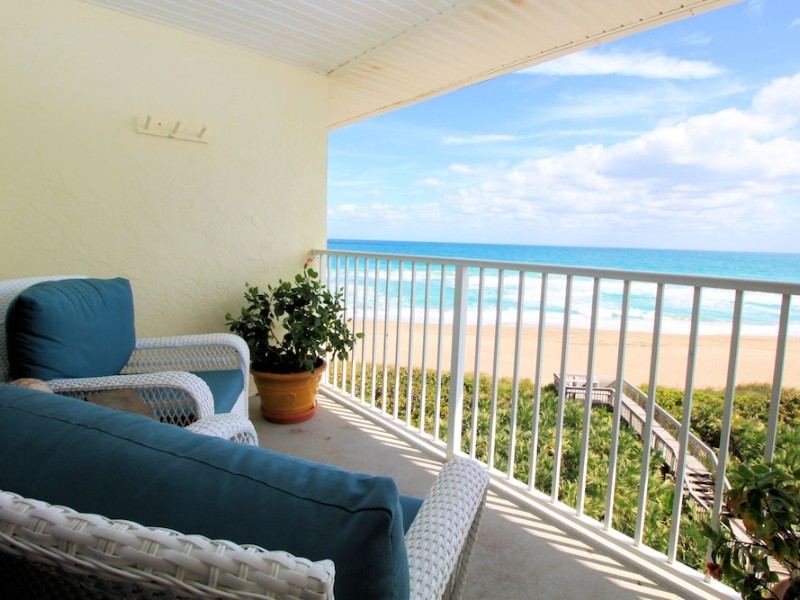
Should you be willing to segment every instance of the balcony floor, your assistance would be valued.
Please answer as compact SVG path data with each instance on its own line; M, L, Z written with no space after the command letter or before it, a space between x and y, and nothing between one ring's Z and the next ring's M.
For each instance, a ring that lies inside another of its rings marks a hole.
M602 547L580 539L572 532L555 522L548 522L490 488L475 548L469 565L464 597L469 600L496 598L514 599L591 598L595 600L654 599L681 599L694 597L684 589L667 590L665 582L638 572L633 559L628 565L613 557ZM437 455L390 432L375 419L366 419L356 409L320 394L318 412L311 420L295 425L276 425L265 421L259 414L257 396L250 398L250 416L256 427L262 447L359 472L393 476L401 493L423 498L442 464Z

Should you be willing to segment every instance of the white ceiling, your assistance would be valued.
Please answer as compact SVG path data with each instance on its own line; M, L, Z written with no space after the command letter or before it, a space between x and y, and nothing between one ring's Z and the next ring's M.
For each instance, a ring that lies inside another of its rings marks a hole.
M323 74L331 78L330 127L337 127L609 40L732 3L740 0L87 0L93 3L211 38Z

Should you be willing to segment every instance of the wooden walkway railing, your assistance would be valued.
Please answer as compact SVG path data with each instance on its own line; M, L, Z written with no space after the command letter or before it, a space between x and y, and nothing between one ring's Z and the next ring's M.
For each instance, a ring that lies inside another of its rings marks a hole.
M685 488L689 496L697 502L701 509L709 511L713 503L715 474L718 461L715 452L690 432L686 462ZM650 447L661 454L670 470L674 473L678 465L680 450L678 439L679 422L656 403L654 413L656 421L653 425ZM620 417L643 438L645 429L647 395L624 380ZM606 383L599 377L594 377L591 392L592 407L613 406L616 393L614 380ZM586 400L587 380L585 375L567 374L564 379L565 397L569 399ZM558 374L554 374L554 383L557 391L562 383Z

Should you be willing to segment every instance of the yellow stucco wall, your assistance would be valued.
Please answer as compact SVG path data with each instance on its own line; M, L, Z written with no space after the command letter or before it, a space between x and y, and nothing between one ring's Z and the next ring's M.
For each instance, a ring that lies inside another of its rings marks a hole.
M309 248L325 246L325 219L328 83L325 77L231 47L76 0L2 0L0 10L0 279L47 274L82 274L99 277L124 276L132 280L137 312L137 334L143 336L224 330L224 313L239 307L244 282L266 283L299 270ZM135 120L149 115L166 123L180 121L195 132L205 125L208 145L136 133Z

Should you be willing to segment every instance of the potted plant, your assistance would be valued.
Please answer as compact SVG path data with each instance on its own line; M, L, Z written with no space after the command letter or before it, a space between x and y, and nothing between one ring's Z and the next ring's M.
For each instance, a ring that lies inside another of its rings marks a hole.
M711 541L711 560L707 566L711 575L736 589L745 600L768 598L779 600L792 600L800 598L800 468L794 462L762 462L754 464L740 464L730 474L731 487L726 493L726 502L720 518L720 527L715 530L706 524L705 534Z
M310 259L292 281L279 280L276 286L270 285L263 292L256 286L245 284L245 303L238 318L226 313L226 325L247 342L251 355L251 370L260 398L262 415L268 420L280 423L297 423L311 418L316 410L316 396L322 374L326 367L325 357L329 355L345 361L354 346L357 336L350 331L345 317L345 308L342 291L332 292L320 282L318 273L310 267Z

